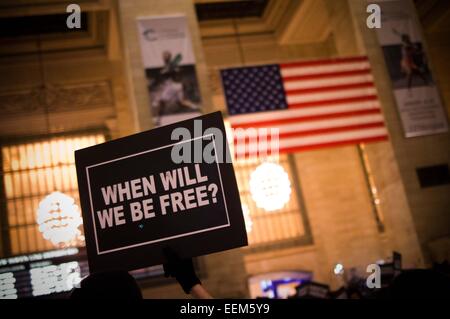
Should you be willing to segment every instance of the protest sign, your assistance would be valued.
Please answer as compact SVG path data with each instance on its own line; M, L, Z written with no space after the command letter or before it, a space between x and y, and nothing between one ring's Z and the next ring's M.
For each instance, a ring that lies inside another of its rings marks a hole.
M239 194L226 140L223 120L220 112L213 113L76 151L75 156L90 272L111 269L134 269L166 262L163 252L164 247L170 247L182 257L192 257L246 245L247 241Z

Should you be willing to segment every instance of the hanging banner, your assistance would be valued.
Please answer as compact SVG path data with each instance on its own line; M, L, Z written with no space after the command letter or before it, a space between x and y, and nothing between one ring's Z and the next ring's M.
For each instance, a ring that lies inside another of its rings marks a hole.
M143 64L145 69L148 90L150 97L150 106L155 126L161 126L201 115L201 96L196 71L195 59L186 16L178 15L179 16L147 17L138 19L138 26Z
M395 96L399 113L402 123L405 136L410 137L429 135L448 131L448 120L436 84L428 64L428 58L423 45L423 40L420 27L415 19L415 9L410 1L380 1L381 15L381 28L377 29L377 34L379 42L382 47L385 59Z

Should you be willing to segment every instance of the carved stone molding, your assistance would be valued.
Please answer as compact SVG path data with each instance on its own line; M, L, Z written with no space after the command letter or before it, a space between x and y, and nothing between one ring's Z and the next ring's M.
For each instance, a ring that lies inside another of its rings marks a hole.
M0 92L0 116L40 113L47 111L54 112L109 106L113 105L114 101L110 83L105 80L100 82L86 83L74 85L56 86L48 85L44 87L34 88L26 91L4 92Z

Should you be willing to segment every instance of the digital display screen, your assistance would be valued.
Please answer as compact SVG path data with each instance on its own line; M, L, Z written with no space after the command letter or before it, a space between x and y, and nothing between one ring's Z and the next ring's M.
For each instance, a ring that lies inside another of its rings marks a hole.
M296 288L300 285L312 281L313 276L311 272L299 271L283 271L279 272L272 272L251 276L248 280L250 295L251 298L262 298L285 299L290 297L296 294Z
M36 253L0 259L0 299L10 299L40 297L62 297L69 293L74 287L80 283L81 279L89 274L88 262L84 248L69 248L65 249L55 250L40 253ZM130 272L138 281L147 278L161 276L163 272L161 265L137 270Z

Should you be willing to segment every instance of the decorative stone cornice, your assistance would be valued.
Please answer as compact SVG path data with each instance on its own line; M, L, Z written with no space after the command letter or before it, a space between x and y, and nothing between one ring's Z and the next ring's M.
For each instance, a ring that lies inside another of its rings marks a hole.
M28 90L18 91L0 92L0 116L17 115L25 113L29 115L33 113L51 112L70 111L86 108L91 108L109 106L114 104L113 96L110 83L106 81L99 81L99 82L76 84L78 85L56 86L48 85L44 87L39 87Z

